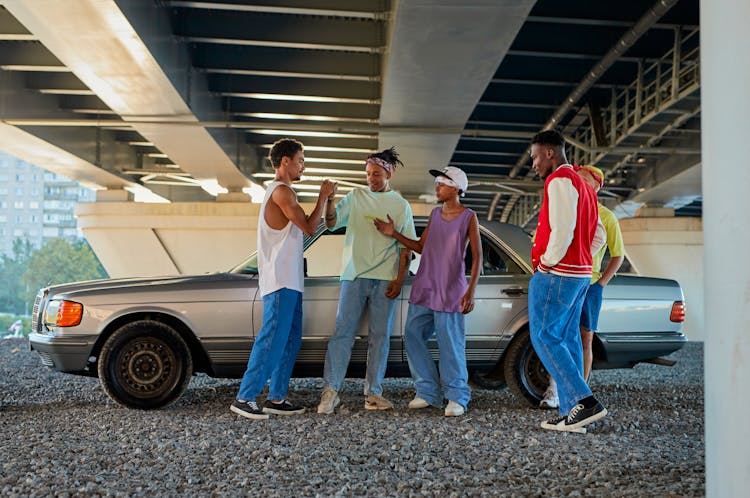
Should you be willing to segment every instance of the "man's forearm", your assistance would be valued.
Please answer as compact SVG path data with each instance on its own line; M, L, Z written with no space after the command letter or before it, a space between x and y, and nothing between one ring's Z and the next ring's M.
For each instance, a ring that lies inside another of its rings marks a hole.
M401 283L405 279L406 273L409 263L411 252L408 248L402 248L400 251L400 256L398 272L396 280Z
M325 223L328 228L331 228L336 225L337 217L336 211L333 200L329 199L326 201L325 218Z
M602 286L606 286L609 282L614 276L621 266L624 260L624 256L611 257L607 266L598 281Z
M410 251L414 251L421 254L422 248L419 240L413 240L408 238L404 236L399 232L395 231L393 235L394 238L403 245L404 245L406 249L402 249L402 251L406 250Z
M309 229L314 232L318 225L322 216L324 207L326 203L326 199L324 196L320 195L312 212L306 217L308 226Z

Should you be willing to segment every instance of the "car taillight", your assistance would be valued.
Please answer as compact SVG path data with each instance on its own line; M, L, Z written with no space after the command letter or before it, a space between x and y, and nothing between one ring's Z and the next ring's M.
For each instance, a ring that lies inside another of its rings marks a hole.
M679 323L684 322L685 316L685 307L684 302L680 301L675 301L672 306L670 316L670 321Z
M83 310L82 304L70 301L62 300L59 305L56 316L56 325L60 327L67 327L76 326L80 324L82 318Z

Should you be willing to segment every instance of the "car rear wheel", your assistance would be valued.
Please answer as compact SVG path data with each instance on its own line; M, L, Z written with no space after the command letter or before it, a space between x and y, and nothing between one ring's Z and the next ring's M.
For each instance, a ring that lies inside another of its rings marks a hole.
M116 330L106 341L98 358L98 375L102 386L107 395L119 404L132 408L145 409L156 409L172 403L182 395L190 381L193 366L189 348L180 335L171 327L163 323L150 320L139 320L125 325Z
M515 397L526 402L535 407L539 404L549 383L548 373L535 352L530 339L529 330L525 329L519 332L510 343L506 351L504 365L505 379L509 388Z

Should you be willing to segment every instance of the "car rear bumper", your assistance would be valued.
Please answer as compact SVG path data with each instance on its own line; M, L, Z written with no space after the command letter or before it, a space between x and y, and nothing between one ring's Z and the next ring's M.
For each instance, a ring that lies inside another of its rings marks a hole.
M602 344L606 358L606 363L634 363L668 355L682 348L687 343L687 337L681 332L657 332L653 333L636 333L596 334Z
M44 365L65 372L82 372L86 370L90 354L98 336L85 336L65 337L54 335L35 333L30 333L29 338L30 349L38 352Z

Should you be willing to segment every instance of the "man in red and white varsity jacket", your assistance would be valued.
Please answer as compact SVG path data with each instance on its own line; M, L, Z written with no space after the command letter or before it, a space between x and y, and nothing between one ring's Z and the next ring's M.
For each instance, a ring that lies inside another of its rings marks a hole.
M578 327L582 305L592 272L592 256L604 243L606 236L598 217L597 198L592 188L584 182L567 161L564 151L564 136L555 130L546 130L533 137L531 151L532 167L540 177L545 178L544 199L539 215L536 237L532 249L532 261L535 271L529 285L529 319L531 340L537 354L558 386L560 417L541 424L542 428L561 431L585 432L585 426L605 416L607 412L603 405L593 396L589 387L583 378L583 363L582 348Z

